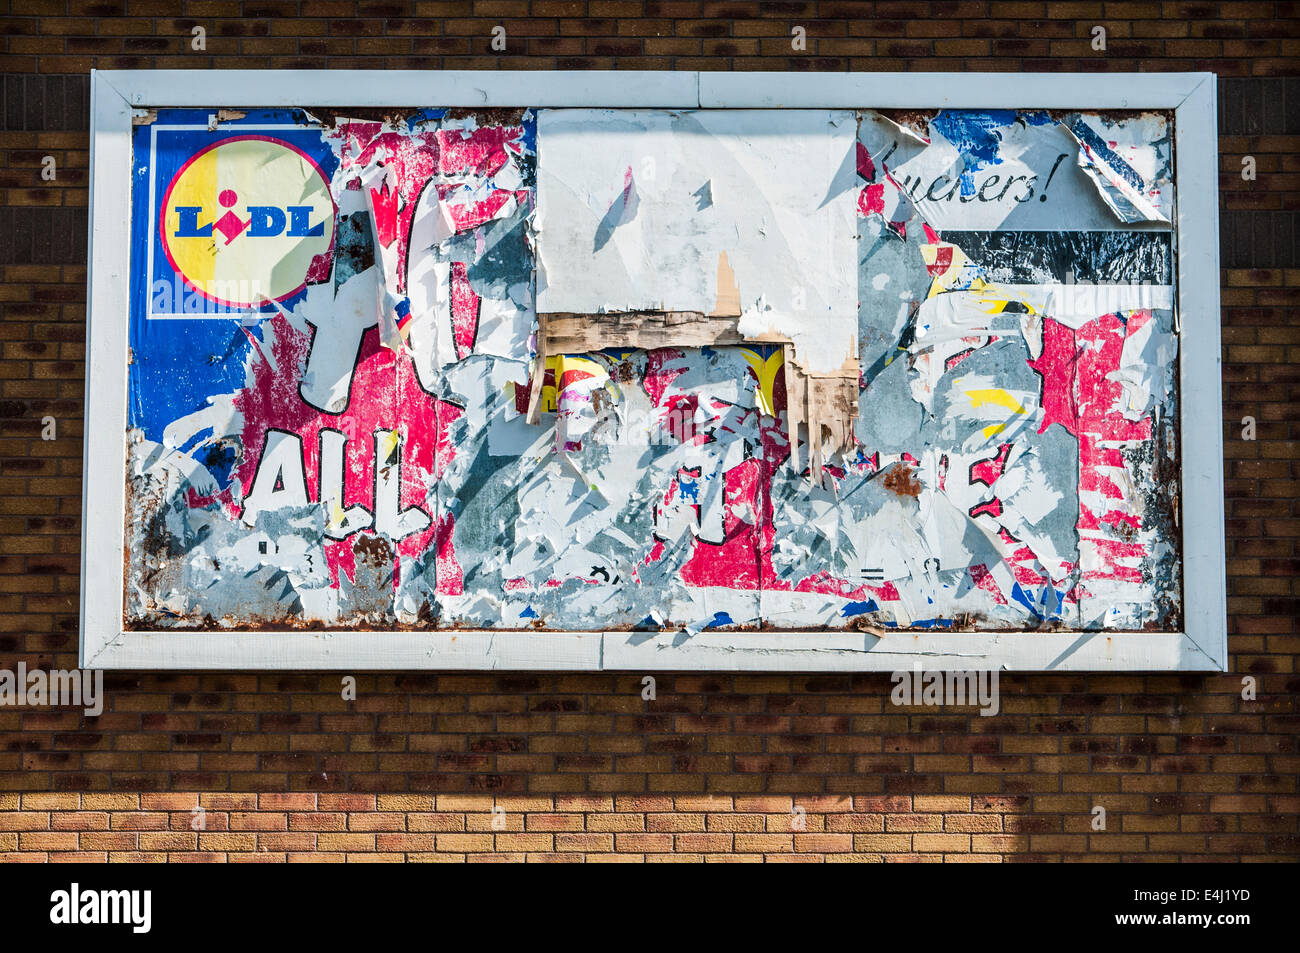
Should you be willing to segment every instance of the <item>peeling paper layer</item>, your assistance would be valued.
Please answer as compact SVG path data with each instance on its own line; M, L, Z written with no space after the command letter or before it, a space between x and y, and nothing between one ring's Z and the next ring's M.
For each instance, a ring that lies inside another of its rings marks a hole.
M1079 146L1077 164L1090 176L1107 205L1120 221L1129 224L1145 222L1170 224L1173 204L1171 165L1171 140L1164 117L1150 114L1129 120L1112 121L1098 116L1084 114L1073 118L1068 127Z
M1054 114L1014 111L895 115L825 111L667 112L646 110L428 111L403 117L318 119L300 111L163 110L135 127L126 622L131 628L421 628L678 630L680 639L713 629L1012 630L1178 630L1181 624L1176 289L1170 120L1151 114ZM811 392L851 412L822 455L807 428ZM560 311L585 315L592 335L545 350L540 325ZM600 338L634 313L656 313L662 336L642 347ZM263 287L239 289L237 278L256 273ZM698 324L724 331L701 341Z
M868 110L862 117L861 142L877 188L864 195L863 212L882 214L889 223L906 217L894 211L901 203L916 211L933 229L979 230L1115 229L1142 222L1170 224L1174 198L1170 123L1162 114L1146 113L1119 118L1083 113L1058 114L1045 111L941 111L928 120L928 145L883 114Z
M725 255L738 290L742 333L751 339L774 333L793 340L799 361L811 371L834 371L855 349L853 274L854 269L856 116L850 111L797 110L671 111L574 109L541 111L538 135L545 158L539 169L537 230L545 285L539 289L538 309L545 312L690 311L713 315L731 290L718 286L718 263Z

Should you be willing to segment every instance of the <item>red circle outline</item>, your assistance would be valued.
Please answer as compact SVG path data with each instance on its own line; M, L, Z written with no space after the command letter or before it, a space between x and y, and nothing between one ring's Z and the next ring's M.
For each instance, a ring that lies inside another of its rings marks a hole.
M196 286L176 264L172 256L167 239L166 217L172 192L177 182L190 166L209 151L239 141L261 141L276 144L297 153L310 164L326 187L326 193L330 198L332 208L331 223L331 239L326 255L334 249L335 225L338 209L328 180L317 162L301 149L283 140L268 136L249 134L226 138L206 146L192 155L173 176L164 194L159 213L158 234L164 253L173 272L184 284L208 300L226 307L241 308L262 307L257 302L229 302L209 294L203 289ZM280 302L299 294L307 285L306 274L298 287L283 295L264 300Z

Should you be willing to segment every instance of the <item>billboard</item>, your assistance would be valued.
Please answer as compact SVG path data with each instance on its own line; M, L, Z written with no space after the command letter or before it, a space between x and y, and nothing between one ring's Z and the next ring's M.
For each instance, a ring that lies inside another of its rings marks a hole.
M87 664L429 667L904 667L923 657L1022 667L1220 668L1221 624L1191 590L1223 573L1189 561L1188 495L1219 466L1185 437L1188 410L1219 385L1199 372L1218 319L1204 300L1188 311L1183 256L1200 247L1187 210L1205 186L1183 150L1203 120L1174 101L1123 110L1084 90L1072 107L986 98L940 108L868 98L775 108L763 101L706 103L698 79L690 109L672 91L502 94L472 107L455 94L417 106L356 102L334 73L333 89L263 106L118 95L113 163L123 221L105 207L102 148L95 158L94 250L123 267L112 305L92 262L92 331L113 321L88 383L92 424L98 387L124 391L120 425L105 411L94 433L118 463L122 491L88 498L89 526L117 522L121 575L92 616L106 627ZM121 251L107 245L106 228L125 229Z

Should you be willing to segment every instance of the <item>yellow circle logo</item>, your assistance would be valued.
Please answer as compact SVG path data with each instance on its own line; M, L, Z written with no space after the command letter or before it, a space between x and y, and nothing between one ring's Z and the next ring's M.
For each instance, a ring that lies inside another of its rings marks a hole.
M327 179L311 158L288 143L268 137L250 135L224 140L193 155L173 178L164 196L160 217L162 246L173 269L188 285L217 303L237 307L254 307L294 296L311 280L323 280L328 274L329 253L333 243L335 208Z

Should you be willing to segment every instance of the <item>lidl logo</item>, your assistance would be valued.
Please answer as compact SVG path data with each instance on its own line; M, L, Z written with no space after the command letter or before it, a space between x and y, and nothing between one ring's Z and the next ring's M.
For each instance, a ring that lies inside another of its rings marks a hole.
M313 276L325 277L333 240L335 207L327 179L312 158L288 143L269 137L248 135L223 140L197 152L180 168L165 192L160 215L161 244L173 269L188 285L219 304L236 307L256 307L266 300L281 301L298 293Z

